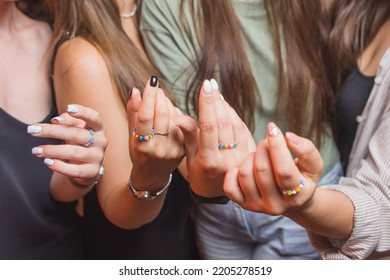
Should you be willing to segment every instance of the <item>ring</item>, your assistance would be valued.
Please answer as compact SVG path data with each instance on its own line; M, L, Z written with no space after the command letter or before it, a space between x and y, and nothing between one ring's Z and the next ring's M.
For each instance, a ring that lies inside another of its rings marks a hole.
M153 130L149 133L151 134L145 135L138 135L136 132L136 128L133 128L133 134L137 140L142 141L148 141L155 135L155 131L152 129Z
M218 145L218 149L223 150L229 150L234 149L238 146L237 142L232 143L234 144L229 144L219 143Z
M169 135L169 131L164 133L154 131L154 134L157 135L164 136L168 136Z
M94 143L94 136L95 134L93 130L92 129L88 129L88 130L90 134L90 139L86 142L83 144L82 145L82 146L87 148Z
M304 178L300 178L300 180L299 185L296 186L292 189L288 189L284 191L283 192L284 195L293 196L294 196L299 193L304 186L305 186L305 182Z

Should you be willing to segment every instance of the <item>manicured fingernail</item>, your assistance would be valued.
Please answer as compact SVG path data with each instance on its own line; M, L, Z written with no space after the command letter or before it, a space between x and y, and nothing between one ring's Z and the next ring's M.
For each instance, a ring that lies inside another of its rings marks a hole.
M278 135L278 130L275 124L274 123L270 123L268 126L268 135L272 137L274 137Z
M287 132L286 135L287 139L291 142L296 145L299 145L300 143L300 138L295 134L291 132Z
M39 155L43 153L43 148L39 147L36 147L32 148L32 154L37 155Z
M155 87L157 86L158 82L158 77L153 75L150 79L150 86Z
M70 113L76 113L78 112L78 108L74 105L70 104L72 105L68 105L67 108L67 112Z
M217 81L215 79L211 79L210 81L212 89L216 91L220 90L219 89L219 87Z
M57 117L53 117L51 120L52 123L59 123L65 120L63 119L65 118L58 116Z
M45 158L44 161L45 164L49 166L51 166L55 163L54 162L53 160L49 158Z
M220 94L221 99L224 100L224 98L222 94Z
M42 131L42 127L40 126L32 125L27 127L27 132L30 134L36 134L41 132Z
M212 93L212 89L211 82L209 80L205 80L203 84L203 91L205 94L206 95L211 95Z

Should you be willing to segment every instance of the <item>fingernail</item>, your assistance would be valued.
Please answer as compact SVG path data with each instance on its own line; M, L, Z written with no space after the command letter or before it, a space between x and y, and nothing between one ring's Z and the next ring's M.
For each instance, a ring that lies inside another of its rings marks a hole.
M43 148L39 147L36 147L32 148L32 154L37 155L39 155L43 153Z
M27 127L27 132L30 134L36 134L41 132L42 131L42 127L40 126L32 125Z
M224 100L224 98L222 94L220 94L221 99Z
M270 137L274 137L278 135L278 130L275 124L274 123L270 123L268 126L268 134Z
M205 80L203 84L203 91L205 94L206 95L211 95L212 93L212 86L210 81L209 80Z
M70 113L76 113L78 112L78 108L74 105L70 104L72 105L68 105L67 108L67 112Z
M58 117L53 117L51 120L52 123L58 123L63 121L65 119L63 117L57 116Z
M53 160L49 158L45 158L44 161L45 164L49 166L51 166L55 163L54 162Z
M150 79L150 86L155 87L157 86L158 82L158 77L153 75Z
M296 145L299 145L300 143L300 138L295 134L291 132L287 132L286 135L287 139L291 142Z
M219 89L219 87L217 81L215 79L211 79L210 81L212 89L216 91L220 90Z

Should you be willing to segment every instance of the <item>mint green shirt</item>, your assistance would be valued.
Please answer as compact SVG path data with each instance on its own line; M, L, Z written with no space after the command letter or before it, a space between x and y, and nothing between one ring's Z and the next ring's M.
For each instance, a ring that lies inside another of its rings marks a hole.
M175 97L179 108L185 112L186 105L185 100L187 94L189 83L193 78L197 68L195 58L200 48L198 44L194 45L196 35L189 11L185 17L185 23L190 31L188 35L181 26L179 15L180 0L143 0L140 22L140 29L144 42L146 50L154 64L164 78ZM247 1L233 0L234 8L241 25L242 37L247 56L261 96L257 103L255 115L255 123L254 140L258 141L266 137L267 124L271 121L276 122L283 131L286 125L276 118L277 82L277 72L276 61L274 53L272 35L266 11L262 0ZM338 150L333 140L329 135L323 142L320 151L324 161L324 175L339 161ZM218 82L218 72L214 76ZM192 109L191 115L195 116ZM229 44L235 42L225 42Z

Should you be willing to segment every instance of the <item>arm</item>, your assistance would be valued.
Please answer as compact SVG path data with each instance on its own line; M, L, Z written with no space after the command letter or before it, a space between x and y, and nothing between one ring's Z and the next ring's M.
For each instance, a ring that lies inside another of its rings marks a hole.
M97 187L99 202L107 218L114 224L123 228L136 228L155 219L163 205L165 194L152 201L137 201L129 189L128 182L133 166L129 156L129 134L126 109L111 82L108 70L103 58L96 48L84 40L77 37L63 44L58 53L55 65L54 78L57 104L60 111L64 111L66 104L76 103L91 107L98 111L107 130L108 145L104 156L105 174Z

